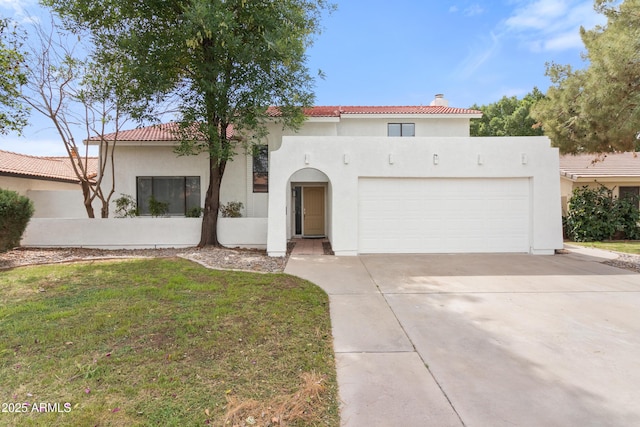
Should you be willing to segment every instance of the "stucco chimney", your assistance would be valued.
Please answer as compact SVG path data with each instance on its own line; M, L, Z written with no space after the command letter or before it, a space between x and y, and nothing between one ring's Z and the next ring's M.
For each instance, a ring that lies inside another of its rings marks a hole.
M431 103L430 106L441 106L448 107L448 101L445 99L443 94L437 94L436 93L435 98Z

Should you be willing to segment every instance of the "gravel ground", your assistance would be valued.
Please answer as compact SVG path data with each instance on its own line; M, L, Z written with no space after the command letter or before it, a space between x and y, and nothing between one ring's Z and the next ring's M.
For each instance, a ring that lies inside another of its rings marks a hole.
M636 255L622 253L618 253L618 258L613 260L603 262L604 264L633 271L640 273L640 256Z
M27 265L57 263L90 260L122 258L169 257L181 257L192 260L210 268L259 272L282 272L286 264L286 258L278 258L268 257L264 250L240 249L212 248L150 249L115 250L89 249L85 248L18 248L4 253L0 253L0 269L4 269Z

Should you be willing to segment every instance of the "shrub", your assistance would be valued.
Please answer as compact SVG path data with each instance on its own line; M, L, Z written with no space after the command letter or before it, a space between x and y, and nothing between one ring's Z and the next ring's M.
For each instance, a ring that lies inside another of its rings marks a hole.
M638 227L639 214L637 200L614 198L610 189L603 186L598 188L583 187L575 189L569 203L569 209L566 221L566 232L569 238L575 241L599 241L622 237L635 240L640 234Z
M236 201L232 201L225 204L221 205L220 210L222 217L237 218L243 216L241 211L243 207L243 203Z
M617 220L617 233L621 233L623 238L632 240L636 240L640 238L640 228L638 225L640 218L640 211L638 208L638 198L617 198L614 207L614 213Z
M196 207L189 208L185 214L185 217L194 218L199 218L201 215L203 211L203 208L199 207L196 206Z
M4 252L18 246L25 229L34 212L33 203L26 197L19 194L15 191L0 189L0 252Z
M114 200L116 207L115 214L117 218L122 218L133 217L138 216L138 211L137 204L133 197L129 195L121 193L121 197Z
M163 202L158 200L152 195L149 200L149 209L150 213L153 217L166 216L169 210L169 202Z

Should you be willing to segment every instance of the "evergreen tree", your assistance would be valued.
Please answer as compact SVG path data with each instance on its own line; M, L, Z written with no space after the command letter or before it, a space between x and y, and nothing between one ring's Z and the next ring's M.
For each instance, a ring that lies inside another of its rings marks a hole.
M569 65L547 64L547 74L553 82L544 99L539 102L532 113L539 121L545 132L564 153L627 151L635 151L640 130L640 0L626 0L622 2L611 0L595 0L596 10L607 17L607 24L590 30L581 29L581 36L587 50L584 57L588 64L583 70L573 70Z

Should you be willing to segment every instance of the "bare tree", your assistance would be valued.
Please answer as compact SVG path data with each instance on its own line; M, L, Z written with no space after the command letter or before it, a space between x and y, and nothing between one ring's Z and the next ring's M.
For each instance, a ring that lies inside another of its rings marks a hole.
M50 119L65 148L82 189L85 209L89 218L95 218L93 203L96 198L101 201L101 217L108 218L110 201L115 189L114 174L115 166L113 154L119 131L127 120L118 102L118 77L119 68L117 63L98 64L90 60L86 54L81 60L76 53L84 47L78 42L69 43L69 39L52 21L50 31L45 30L41 25L33 25L36 36L28 54L26 73L27 82L22 91L22 99L35 110ZM89 144L82 145L83 139L97 142L99 153L96 170L94 160L89 154ZM103 182L104 173L108 167L111 171L111 183ZM81 139L76 138L76 134L84 134ZM108 140L103 136L110 134Z

